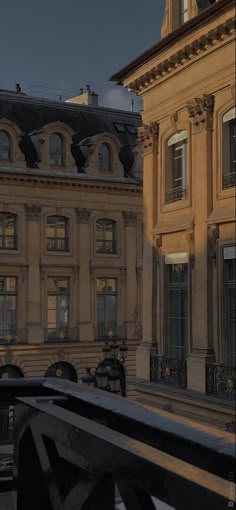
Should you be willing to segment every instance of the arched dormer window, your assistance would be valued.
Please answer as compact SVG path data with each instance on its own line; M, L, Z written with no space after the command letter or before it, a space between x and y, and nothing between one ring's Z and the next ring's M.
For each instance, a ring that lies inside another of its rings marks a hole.
M116 254L116 222L112 220L106 219L99 219L96 223L96 253L111 254Z
M0 212L0 249L14 250L17 249L17 219L16 215L10 213Z
M235 186L236 182L236 108L234 107L223 116L223 138L222 142L223 152L223 159L222 163L223 173L223 189L226 189Z
M52 133L49 138L49 164L53 166L63 166L64 162L64 147L63 138L61 134L57 133Z
M183 131L178 132L169 139L167 143L167 162L165 171L166 179L166 192L165 196L166 200L166 203L169 203L181 200L186 197L187 189L187 131L183 130Z
M0 161L10 161L11 157L10 150L10 138L9 134L5 131L4 130L0 130Z
M68 220L66 217L53 215L47 217L47 227L46 231L47 241L47 251L68 251L68 245L69 247L68 238Z
M107 143L102 143L99 147L99 154L98 152L99 160L99 170L102 171L107 172L111 172L112 170L112 157L110 145Z

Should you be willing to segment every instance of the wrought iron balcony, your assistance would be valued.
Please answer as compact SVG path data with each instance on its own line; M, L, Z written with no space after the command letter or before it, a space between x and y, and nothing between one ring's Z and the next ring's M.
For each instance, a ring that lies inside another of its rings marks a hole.
M114 240L96 240L96 253L111 254L115 254L116 252L116 241Z
M47 237L47 250L50 251L68 251L69 243L69 238L65 237L66 238L51 237Z
M206 393L229 399L235 400L236 384L236 367L227 367L222 364L218 364L208 364L206 368Z
M115 498L117 489L126 510L156 510L161 501L178 510L190 510L208 509L221 510L228 507L230 502L234 500L233 483L235 452L234 441L222 436L221 432L204 431L180 422L173 416L166 418L135 403L102 391L60 380L31 378L31 379L0 381L1 404L6 406L15 405L13 476L0 480L0 493L10 489L15 491L15 510L51 510L116 510Z
M18 329L14 326L10 326L5 328L0 326L0 345L2 344L6 345L17 344L23 344L27 343L28 339L28 333L27 329Z
M177 387L183 389L187 389L187 361L184 359L172 359L161 355L153 354L152 353L150 363L150 378L151 382L159 383Z
M166 192L166 203L169 203L181 200L184 198L185 198L186 190L181 187L178 187L171 189Z
M223 188L225 189L236 186L236 172L230 172L230 173L223 175Z
M45 342L52 343L58 343L75 342L79 341L79 328L75 327L76 328L70 328L66 326L62 326L64 327L56 328L51 328L45 329Z
M118 340L121 339L126 339L127 335L126 331L126 327L125 325L121 326L116 326L118 325L114 322L101 322L97 324L96 331L96 335L95 333L96 339L98 339L105 340L109 338L113 338Z
M0 235L0 249L11 250L16 250L17 248L17 235Z

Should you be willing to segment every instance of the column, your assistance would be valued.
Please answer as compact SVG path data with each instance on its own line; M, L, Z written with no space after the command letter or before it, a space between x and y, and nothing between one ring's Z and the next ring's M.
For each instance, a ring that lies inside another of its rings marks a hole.
M90 251L91 253L90 244L90 211L83 208L76 209L78 227L79 229L79 301L78 315L80 335L80 341L90 341L94 339L94 334L91 316L91 297L90 274Z
M143 198L144 220L143 257L143 337L140 345L137 350L136 367L136 376L150 381L150 355L152 350L156 348L156 334L154 317L153 313L155 309L156 297L156 274L155 251L153 244L153 230L156 217L157 185L156 187L158 144L159 124L155 122L140 128L139 135L143 150Z
M208 360L212 361L213 355L213 351L211 325L211 309L212 307L211 296L210 272L211 268L209 261L209 244L207 220L212 209L212 131L214 103L214 96L210 95L204 95L203 97L197 98L190 102L188 106L189 115L192 120L193 128L192 153L192 186L193 204L195 219L194 237L195 253L192 294L192 347L188 362L188 389L199 391L205 393L206 383L206 364Z
M137 256L137 215L132 212L123 212L123 217L125 226L126 248L126 261L127 265L126 284L126 314L127 336L128 339L132 339L134 335L135 324L134 315L137 304L137 278L136 274Z
M34 205L25 205L25 211L27 223L27 243L28 265L28 287L27 304L28 318L27 322L28 334L28 342L32 344L44 342L44 333L42 323L41 283L40 274L41 235L41 207Z

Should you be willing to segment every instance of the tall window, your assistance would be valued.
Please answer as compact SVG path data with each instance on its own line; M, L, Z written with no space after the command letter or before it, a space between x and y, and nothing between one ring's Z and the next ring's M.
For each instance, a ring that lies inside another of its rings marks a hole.
M166 169L166 203L168 203L180 200L184 198L186 194L187 165L187 135L185 130L173 136L168 142L167 166Z
M57 133L54 133L50 136L49 141L49 159L50 165L58 166L62 166L63 164L64 150L63 143L63 139L61 135Z
M99 160L99 169L100 171L111 172L112 170L112 166L111 149L108 143L102 143L99 148L99 154L98 152Z
M67 278L62 279L58 277L54 278L49 277L48 280L48 305L47 309L48 323L48 340L55 341L59 339L62 340L65 338L68 338L69 332L69 279Z
M235 346L236 330L236 264L236 260L235 256L236 252L235 247L229 247L224 249L224 283L223 306L223 315L224 343L223 347L224 357L224 364L228 367L236 366L236 350Z
M180 25L184 24L188 19L188 1L190 0L179 0L179 9Z
M224 189L235 186L236 182L236 117L236 108L233 108L228 112L224 115L223 120L223 163L223 187Z
M115 334L117 327L117 284L116 279L106 278L98 278L97 281L97 337L99 338L106 337L111 330Z
M16 277L4 277L0 276L0 341L11 341L16 334L16 302L17 294Z
M6 249L13 250L17 248L17 243L16 222L16 215L13 214L0 212L0 249Z
M66 217L60 216L49 216L47 219L47 251L68 251L68 221Z
M116 253L116 222L111 220L101 219L96 222L96 253L103 253L107 254L112 253Z
M10 138L7 132L2 130L0 130L0 161L9 161L10 159Z
M167 356L173 359L177 359L181 360L186 359L188 347L188 315L189 317L188 308L188 263L177 263L175 264L166 264L166 281L167 285L166 298L166 344L165 348Z

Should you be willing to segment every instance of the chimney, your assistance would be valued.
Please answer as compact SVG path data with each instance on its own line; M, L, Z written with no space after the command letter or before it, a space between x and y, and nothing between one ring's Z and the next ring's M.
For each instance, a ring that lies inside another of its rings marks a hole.
M94 106L99 106L98 101L98 95L93 91L91 89L89 85L88 86L87 84L85 92L83 88L80 88L80 93L79 95L69 99L65 102L83 105Z

